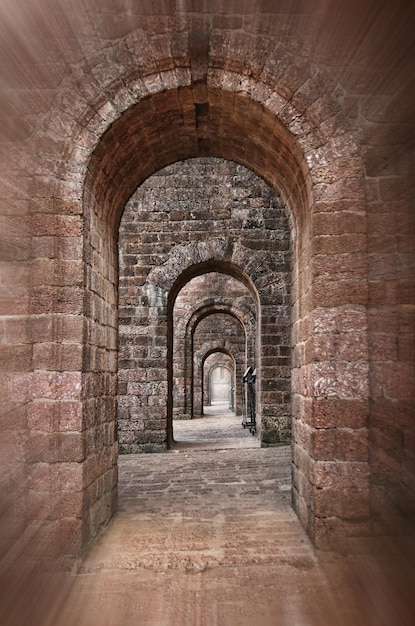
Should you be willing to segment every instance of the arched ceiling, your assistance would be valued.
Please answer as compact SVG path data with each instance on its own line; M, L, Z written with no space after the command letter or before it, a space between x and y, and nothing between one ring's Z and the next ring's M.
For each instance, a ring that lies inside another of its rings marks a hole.
M214 156L232 160L249 167L275 188L298 219L305 205L306 187L301 154L292 136L275 117L261 105L244 95L213 88L205 88L203 102L198 89L198 99L191 88L180 88L152 95L128 109L114 122L103 136L91 158L86 181L86 199L94 199L95 206L100 208L112 224L118 224L124 206L138 185L155 172L168 164L191 157Z

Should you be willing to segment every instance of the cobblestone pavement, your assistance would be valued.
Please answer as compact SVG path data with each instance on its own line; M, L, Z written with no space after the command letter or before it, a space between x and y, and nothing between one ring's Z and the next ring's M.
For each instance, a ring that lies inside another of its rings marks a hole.
M253 436L241 427L240 417L209 412L205 418L175 424L176 447L168 453L121 456L119 463L119 506L117 515L95 544L79 570L59 622L67 626L277 626L336 625L342 623L335 598L311 545L290 505L290 447L261 449Z

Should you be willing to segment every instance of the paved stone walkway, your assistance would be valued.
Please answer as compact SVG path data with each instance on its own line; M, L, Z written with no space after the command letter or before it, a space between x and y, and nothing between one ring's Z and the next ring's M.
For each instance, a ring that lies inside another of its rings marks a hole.
M190 420L175 420L173 423L173 435L176 443L175 449L211 449L260 448L259 440L249 432L249 430L242 427L242 416L237 416L227 408L227 404L204 407L204 416Z
M176 447L170 453L122 456L119 462L119 507L117 515L95 544L76 577L70 594L54 626L192 626L305 626L372 625L371 621L357 619L335 566L322 568L311 545L291 507L290 449L286 447L260 449L255 438L241 427L240 419L226 412L214 414L210 410L205 418L174 424Z

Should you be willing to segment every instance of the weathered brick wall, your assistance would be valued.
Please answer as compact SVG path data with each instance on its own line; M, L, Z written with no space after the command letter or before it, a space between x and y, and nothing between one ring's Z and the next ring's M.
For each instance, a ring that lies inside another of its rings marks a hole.
M121 451L132 452L164 449L167 444L167 414L167 364L162 354L163 338L154 336L155 329L163 329L163 319L167 317L167 299L169 290L153 288L150 269L157 278L159 272L168 276L167 262L178 252L183 271L199 264L205 254L211 264L205 271L220 270L224 252L215 253L216 239L229 250L229 260L236 259L229 270L225 264L221 271L250 275L252 289L259 291L259 306L271 304L279 316L268 319L265 308L261 309L265 331L260 338L264 350L287 362L276 369L266 366L262 374L260 360L256 363L268 395L262 394L264 421L259 418L260 438L265 443L288 442L290 438L289 369L289 338L290 318L289 295L289 229L284 207L279 197L257 176L243 167L232 162L207 158L187 161L162 170L144 183L127 204L120 226L120 274L119 307L120 320L119 403L118 413ZM238 286L238 281L216 278L217 286L209 287L209 294L215 293L220 281L233 288L221 298L246 300L247 287ZM201 412L201 370L194 377L194 403L197 413ZM242 372L247 356L242 357L244 350L237 347L238 375ZM212 248L200 248L195 259L195 243L213 243ZM249 344L252 358L256 328L251 328ZM274 283L278 283L278 301L270 291ZM246 303L234 301L232 307L246 308ZM182 291L188 289L188 281L183 279ZM272 277L266 278L270 263L272 267ZM248 267L257 265L254 275ZM220 301L216 296L215 305L220 309ZM149 312L148 305L153 298L154 304ZM192 359L185 347L184 355ZM234 350L236 346L230 345L227 349ZM174 315L172 321L174 335Z
M27 384L32 363L33 345L34 340L43 341L47 335L42 324L35 327L28 323L28 315L30 311L30 224L26 200L28 192L23 180L18 188L9 172L3 169L0 210L0 406L0 566L2 556L10 566L9 551L18 557L24 554L27 546L20 540L29 525L30 505L27 501L29 454L30 446L27 426L29 417Z

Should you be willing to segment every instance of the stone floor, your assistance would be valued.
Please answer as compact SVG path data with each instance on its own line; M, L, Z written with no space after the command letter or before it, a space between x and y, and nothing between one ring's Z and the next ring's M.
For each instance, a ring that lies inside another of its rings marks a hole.
M205 450L210 449L260 448L259 440L249 432L249 428L242 428L242 417L238 417L226 407L228 405L215 405L204 407L204 416L188 420L175 420L173 423L173 435L175 442L175 450L192 449L192 450L201 449Z
M286 447L261 449L255 437L242 428L240 419L220 407L212 407L203 418L174 423L175 448L170 453L121 456L119 463L119 509L111 524L96 542L74 578L71 590L58 615L53 617L53 626L349 626L395 626L383 604L380 611L366 608L353 594L353 584L335 559L327 559L323 567L291 507L290 449Z

